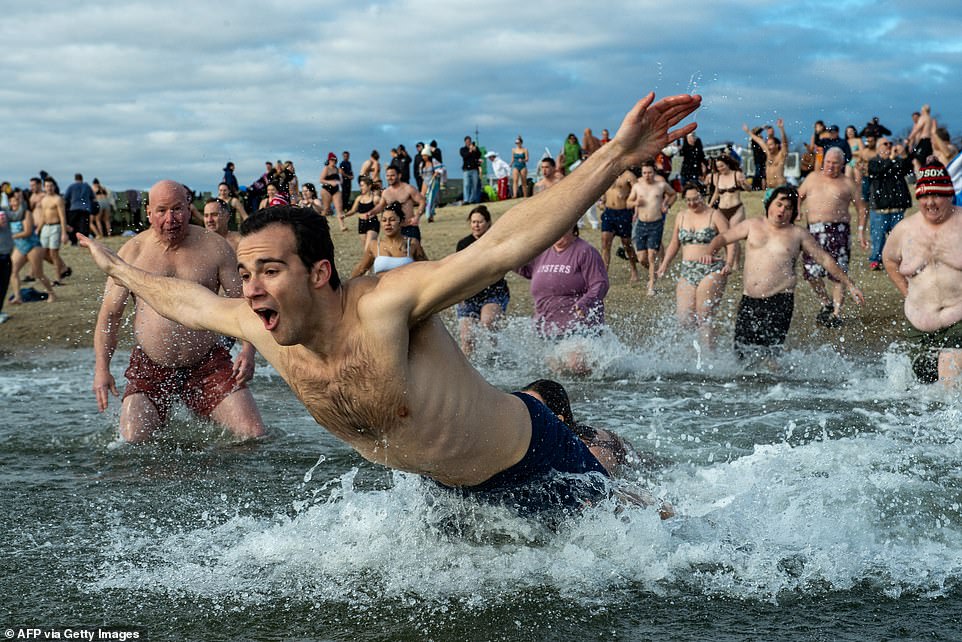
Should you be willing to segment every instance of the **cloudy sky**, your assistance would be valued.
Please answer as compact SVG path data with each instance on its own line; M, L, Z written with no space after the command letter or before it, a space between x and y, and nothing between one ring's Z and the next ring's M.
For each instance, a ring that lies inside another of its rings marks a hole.
M872 0L811 0L807 2L618 0L533 2L440 0L207 2L200 0L49 1L41 4L5 3L0 29L1 111L5 144L0 159L0 178L22 185L42 168L66 183L77 170L113 188L146 187L159 178L175 178L200 191L217 186L225 160L234 160L240 182L251 183L268 159L294 159L302 181L316 179L327 151L351 150L357 167L374 147L385 156L392 146L437 138L454 175L460 175L456 148L477 128L481 144L508 157L515 135L522 134L533 158L546 147L556 154L567 132L614 130L633 101L650 89L661 95L696 91L705 97L696 118L704 142L742 141L741 123L762 124L783 117L791 139L809 138L813 120L861 126L875 114L897 134L908 128L911 113L926 101L956 138L962 131L962 4L954 0L909 3Z

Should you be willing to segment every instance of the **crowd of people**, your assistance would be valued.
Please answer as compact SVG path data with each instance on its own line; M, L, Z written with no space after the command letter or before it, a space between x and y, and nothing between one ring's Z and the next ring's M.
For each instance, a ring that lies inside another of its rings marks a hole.
M447 486L494 494L543 471L614 473L584 436L579 442L529 395L511 397L486 386L467 361L480 339L495 342L511 298L505 273L513 271L531 282L536 332L547 341L598 334L603 327L615 236L633 282L647 268L649 297L679 258L675 287L677 322L697 335L704 349L715 349L716 313L729 274L741 269L743 288L734 327L734 352L740 359L778 360L795 308L796 262L821 305L815 320L829 329L843 324L846 295L861 305L865 297L849 276L852 209L857 213L856 239L869 252L870 269L883 266L903 297L914 344L913 363L920 380L953 382L962 376L962 217L949 169L960 164L946 133L923 106L907 140L894 145L877 119L840 139L837 127L818 125L806 148L812 164L798 188L785 182L786 135L781 119L774 128L744 128L755 151L755 172L746 178L735 148L708 160L692 125L668 132L700 103L696 96L643 101L629 113L616 138L568 135L558 157L541 157L529 200L528 151L518 136L508 168L517 204L494 224L479 187L483 153L469 136L461 150L469 234L441 259L430 261L422 244L421 220L432 221L446 173L438 143L418 144L413 160L399 144L384 172L376 149L354 175L349 152L328 155L317 184L299 181L292 161L265 164L265 172L243 191L229 162L216 192L198 213L190 188L166 179L151 187L147 208L150 226L113 253L90 238L110 236L115 200L97 179L90 187L79 173L62 196L53 177L32 178L29 189L4 188L0 212L0 282L14 284L13 303L21 301L19 273L25 265L53 303L56 284L71 275L58 250L69 242L89 247L99 267L110 276L96 324L94 392L101 411L119 391L110 371L124 309L133 301L135 339L120 412L120 433L129 442L145 441L164 428L176 399L243 439L261 437L266 430L247 385L253 374L255 349L274 366L323 426L373 461L426 475ZM346 218L357 215L362 258L343 283L335 267L328 219L347 231ZM460 342L449 342L435 312L456 305ZM580 225L600 210L601 251L580 237ZM589 372L588 354L575 351L555 366L564 372ZM748 212L739 192L765 188L762 213ZM529 446L539 439L564 453L546 464ZM677 153L683 158L677 178L664 162ZM679 199L674 224L665 242L665 219ZM904 218L912 202L911 177L919 212ZM51 264L55 280L45 276L44 263ZM232 359L233 336L242 341ZM355 177L360 195L351 199Z

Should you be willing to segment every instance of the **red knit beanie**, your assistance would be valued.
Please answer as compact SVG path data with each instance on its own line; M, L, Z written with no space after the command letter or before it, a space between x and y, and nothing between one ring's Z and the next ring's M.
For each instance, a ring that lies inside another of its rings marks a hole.
M945 167L940 163L936 161L921 168L917 174L916 189L916 199L926 195L933 195L953 198L955 194L954 187Z

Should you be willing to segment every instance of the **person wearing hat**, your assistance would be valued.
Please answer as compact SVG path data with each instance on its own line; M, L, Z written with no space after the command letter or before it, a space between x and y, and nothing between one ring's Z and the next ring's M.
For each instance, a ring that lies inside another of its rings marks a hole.
M844 271L848 271L850 252L851 218L849 207L854 204L858 214L858 240L863 249L869 248L866 233L867 209L860 193L853 180L844 173L845 160L843 150L837 147L829 147L824 154L822 169L807 176L799 189L799 200L805 207L804 217L808 226L808 230ZM804 276L823 306L816 319L819 324L829 327L839 327L842 322L842 309L845 293L842 282L832 276L807 252L803 255L804 265ZM823 279L827 276L833 283L831 295L827 292Z
M947 385L956 383L962 373L962 208L954 205L955 190L945 167L938 162L922 166L917 174L916 193L918 211L898 224L891 233L882 253L883 263L889 277L905 299L904 311L909 324L905 335L911 343L910 355L914 372L922 383L941 381Z
M832 124L826 130L826 135L821 140L821 146L823 149L823 156L832 148L837 147L843 152L846 165L853 158L853 153L847 140L839 136L840 130L838 125Z
M743 295L739 304L735 323L734 348L738 359L753 358L771 359L779 356L787 335L794 311L794 291L797 281L795 266L800 253L806 252L835 279L845 286L858 304L864 303L864 296L830 254L824 250L810 233L794 224L799 212L799 197L795 187L782 185L771 190L764 200L765 217L744 220L712 240L701 262L710 263L712 254L729 244L745 240Z
M511 174L511 167L493 150L487 152L486 156L491 165L492 171L492 176L497 180L497 190L498 200L507 200L509 197L509 181Z

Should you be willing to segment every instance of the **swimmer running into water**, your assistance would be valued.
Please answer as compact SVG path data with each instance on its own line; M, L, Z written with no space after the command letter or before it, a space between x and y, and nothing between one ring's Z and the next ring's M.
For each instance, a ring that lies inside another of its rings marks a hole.
M606 473L605 469L564 424L528 395L506 394L485 381L464 356L436 314L500 279L506 272L529 261L560 237L627 167L639 164L696 127L694 122L669 132L701 104L698 96L680 95L656 101L651 93L631 108L614 138L561 183L510 209L472 246L436 261L415 262L375 277L361 277L341 283L326 219L290 206L268 208L245 220L237 255L245 300L220 297L201 285L136 269L95 241L83 238L99 268L162 314L185 325L249 340L290 386L318 423L372 462L425 476L469 494L490 498L498 492L551 484L559 473ZM575 489L560 498L566 505L579 504L592 498Z

